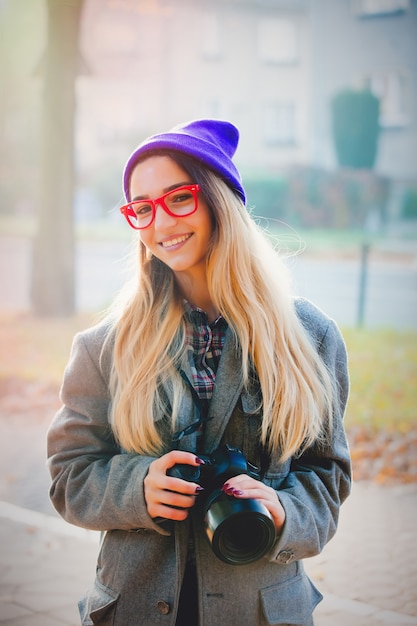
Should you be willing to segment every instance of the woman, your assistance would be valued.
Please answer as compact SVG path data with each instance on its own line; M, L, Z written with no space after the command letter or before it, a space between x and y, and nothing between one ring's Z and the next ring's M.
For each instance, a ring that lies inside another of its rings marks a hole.
M307 301L291 297L284 266L245 209L246 197L239 173L232 160L240 133L229 121L197 120L146 139L128 159L124 173L124 188L127 204L120 210L138 233L138 272L134 289L103 323L76 336L61 393L63 404L48 432L49 464L52 478L51 497L55 507L68 522L104 532L94 587L80 603L82 624L129 626L163 624L197 626L285 624L313 625L312 612L322 597L304 573L301 559L318 554L335 533L340 505L351 489L349 453L342 423L348 392L347 360L344 343L334 322ZM255 501L263 510L274 535L262 555L239 564L222 559L205 529L203 501L211 487L200 477L215 465L213 454L229 445L259 470L236 471L221 477L222 497L236 506ZM195 478L174 470L184 468L203 472Z

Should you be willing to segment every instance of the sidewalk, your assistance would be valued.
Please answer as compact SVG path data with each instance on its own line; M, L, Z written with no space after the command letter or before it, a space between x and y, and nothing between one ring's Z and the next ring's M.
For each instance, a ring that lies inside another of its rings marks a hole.
M343 507L338 533L319 556L305 562L308 573L325 598L316 610L314 626L387 626L417 625L417 485L398 487L384 487L360 482L354 483L353 492ZM98 545L98 534L73 527L56 517L0 502L0 626L79 626L77 600L93 581Z

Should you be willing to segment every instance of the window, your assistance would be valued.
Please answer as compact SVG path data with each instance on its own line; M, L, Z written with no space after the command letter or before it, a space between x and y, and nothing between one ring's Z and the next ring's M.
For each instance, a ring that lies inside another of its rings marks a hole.
M210 60L215 60L221 57L220 30L218 16L213 13L206 12L201 15L201 46L203 58Z
M296 108L294 102L276 102L264 105L263 118L263 134L265 145L294 145L296 142Z
M261 18L258 22L258 52L260 60L267 63L274 63L287 64L296 62L298 60L297 39L295 25L289 20L273 18Z
M353 0L352 3L353 11L356 15L364 17L370 16L391 14L409 10L410 6L410 0Z
M375 72L365 77L365 83L370 89L380 100L380 125L384 127L400 127L406 125L409 121L409 111L408 82L406 72L399 70L388 70L384 71Z
M161 6L160 0L141 0L139 3L138 0L107 0L109 8L113 9L116 11L132 11L139 14L154 16L168 16L172 13L172 9Z

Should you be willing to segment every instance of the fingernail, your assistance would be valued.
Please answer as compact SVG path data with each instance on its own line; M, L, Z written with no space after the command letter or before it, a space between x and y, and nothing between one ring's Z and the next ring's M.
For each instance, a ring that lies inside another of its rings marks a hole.
M240 490L236 489L232 487L226 483L222 488L222 491L227 494L225 495L234 496L239 496L243 494L244 493Z
M202 459L198 457L197 456L195 460L197 464L202 465L200 464L205 464L205 461Z
M195 493L198 493L204 491L204 488L199 485L197 485L195 489Z

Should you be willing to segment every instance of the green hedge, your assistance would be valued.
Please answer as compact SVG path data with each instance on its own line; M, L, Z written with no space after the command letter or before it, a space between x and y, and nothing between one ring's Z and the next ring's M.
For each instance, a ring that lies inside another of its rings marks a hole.
M368 170L342 169L333 172L308 166L297 166L288 169L284 175L243 176L243 181L248 197L248 206L252 207L255 215L286 221L294 227L342 228L362 228L370 212L378 211L381 223L385 221L389 189L389 180Z
M256 216L261 216L276 219L283 219L286 215L286 210L288 182L282 175L259 175L253 174L243 177L243 182L248 200L248 205Z

